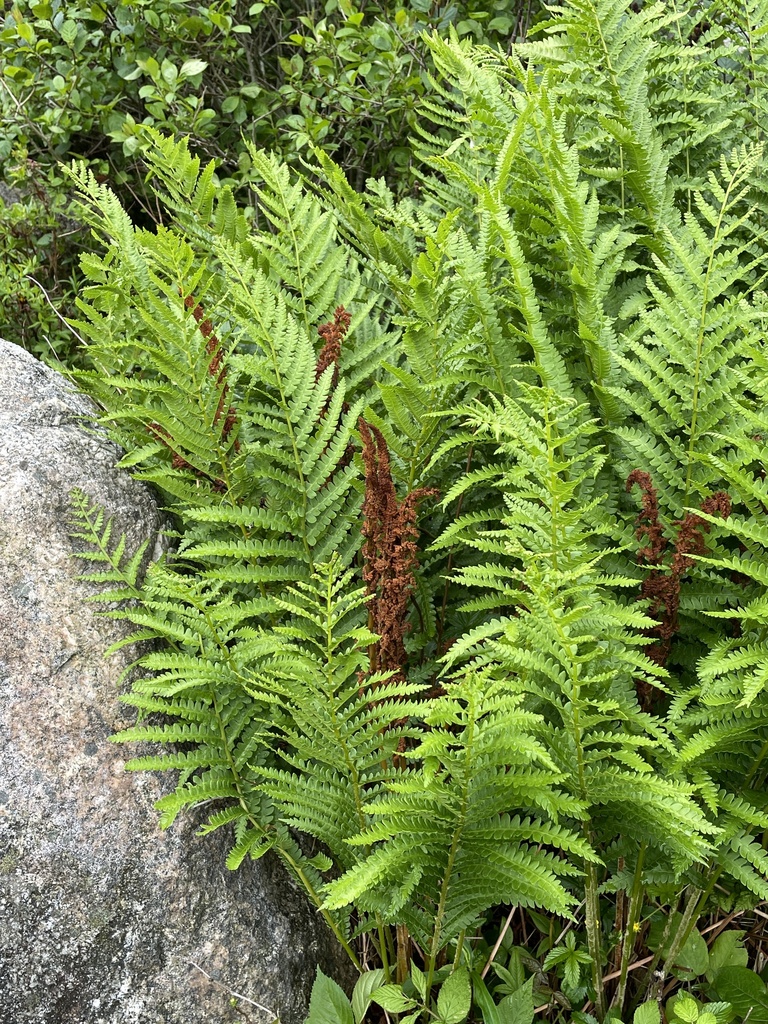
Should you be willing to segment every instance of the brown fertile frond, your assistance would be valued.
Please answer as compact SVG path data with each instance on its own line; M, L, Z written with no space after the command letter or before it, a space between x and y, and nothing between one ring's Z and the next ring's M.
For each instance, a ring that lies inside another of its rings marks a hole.
M209 376L216 377L216 383L221 389L213 421L215 427L224 415L222 439L225 443L237 424L235 407L227 403L229 387L226 381L226 366L222 366L222 356L220 340L214 332L212 323L205 315L203 307L189 294L183 300L185 309L190 310L206 343L204 352L211 357L207 371ZM172 451L172 469L191 469L198 479L207 479L216 493L226 492L226 484L223 479L211 476L194 467L179 453L174 450L171 443L172 439L170 432L155 421L147 425L148 432ZM240 450L239 441L235 439L234 446L235 452Z
M659 564L667 543L659 519L658 496L649 473L636 469L629 474L626 484L628 494L636 483L642 492L642 510L636 521L637 528L636 535L638 539L647 538L648 543L638 550L638 559L653 564Z
M206 353L212 357L208 367L208 375L217 378L217 384L222 386L220 398L214 416L214 425L218 424L223 414L225 418L222 434L222 438L225 443L236 424L236 411L234 407L227 405L226 399L229 391L229 387L226 381L227 372L226 367L221 365L222 359L221 342L214 332L212 322L206 317L202 306L194 300L193 296L189 295L184 298L184 305L186 309L190 309L203 337L206 341ZM239 441L235 440L235 450L239 452Z
M318 327L318 334L325 340L318 356L316 368L316 380L318 380L328 367L334 365L334 370L332 384L332 390L338 382L338 365L341 354L341 343L350 328L351 316L341 304L335 310L333 320Z
M408 626L406 621L408 601L415 586L414 570L418 564L418 530L416 523L418 503L422 498L438 494L434 489L422 488L411 492L399 503L392 478L388 447L380 431L361 417L358 426L363 445L362 453L365 472L365 491L362 532L365 538L363 578L370 596L371 629L381 637L376 646L374 670L402 673L406 658L404 636Z
M331 395L338 383L339 373L339 362L341 354L341 342L348 332L352 317L341 304L335 310L333 320L318 327L318 333L325 342L319 353L316 365L315 380L318 381L329 365L334 367L328 398L319 416L319 421L323 420L327 414ZM348 466L354 457L354 446L351 442L347 446L345 453L334 471L324 483L323 487L327 486L333 478L335 472ZM348 413L349 406L345 401L342 405L342 414Z
M688 555L702 555L705 550L704 535L709 533L711 524L694 513L689 513L674 525L679 527L675 545L675 553L672 563L672 572L681 575L695 563ZM725 519L731 514L731 497L726 492L717 492L702 502L701 510L710 515L719 515Z
M679 629L679 610L682 579L695 562L694 557L705 553L705 535L709 533L711 524L695 513L688 512L683 519L676 521L671 525L677 528L672 559L667 570L660 563L667 544L659 520L657 495L649 474L636 469L627 479L627 491L637 482L643 494L643 510L638 518L637 539L646 537L650 543L638 551L638 558L651 563L655 567L642 583L640 596L649 602L649 613L659 624L647 633L659 640L648 649L648 655L659 665L665 664L671 649L672 639ZM700 509L709 515L729 516L731 509L731 499L727 493L719 491L704 500ZM646 710L650 691L648 684L642 684L643 693L639 694Z

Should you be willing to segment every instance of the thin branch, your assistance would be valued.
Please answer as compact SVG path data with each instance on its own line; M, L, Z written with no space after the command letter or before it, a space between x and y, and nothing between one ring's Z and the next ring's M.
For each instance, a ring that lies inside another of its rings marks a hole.
M481 974L481 979L484 979L495 957L510 926L516 910L516 906L513 906L507 918Z
M627 972L637 969L646 965L653 959L653 954L643 959L634 962L627 967ZM608 981L613 980L621 975L621 970L617 970L603 977L603 981L604 983Z
M48 294L44 286L34 277L28 274L25 278L35 284L41 291L46 301L55 314L60 320L80 343L85 348L87 348L87 343L79 334L68 322L55 307Z
M206 971L196 963L191 960L187 962L206 977L213 985L229 994L233 998L244 1002L255 1007L265 1013L271 1016L274 1021L279 1021L279 1015L275 1013L270 1009L247 997L234 991L227 986L215 979Z

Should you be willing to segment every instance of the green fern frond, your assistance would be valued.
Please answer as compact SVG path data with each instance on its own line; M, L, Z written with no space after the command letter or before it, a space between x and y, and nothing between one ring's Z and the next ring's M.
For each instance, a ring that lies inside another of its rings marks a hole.
M370 854L327 887L327 906L340 907L351 901L384 914L388 920L404 920L432 955L497 901L543 905L564 912L572 900L558 879L567 865L556 858L533 857L528 849L540 837L553 847L588 850L575 834L554 825L537 826L509 816L510 807L520 806L516 785L517 773L506 764L510 750L527 763L549 767L551 762L531 731L537 716L520 711L520 698L477 672L449 686L446 695L433 702L425 720L432 730L408 756L419 767L388 785L388 791L365 806L374 824L352 840L355 846L372 847ZM432 917L433 931L425 933L419 922ZM485 840L489 834L500 837L491 850ZM519 780L525 795L528 777L523 771ZM554 773L549 784L556 787L559 776ZM405 905L410 899L423 913Z
M104 564L107 568L79 575L80 580L95 583L118 583L122 585L90 596L86 599L104 602L115 602L138 599L140 595L140 576L150 541L144 541L130 557L126 558L126 538L123 534L115 544L111 544L113 521L110 517L106 522L103 509L91 501L82 490L75 488L69 493L72 508L70 537L90 547L76 553L79 559Z

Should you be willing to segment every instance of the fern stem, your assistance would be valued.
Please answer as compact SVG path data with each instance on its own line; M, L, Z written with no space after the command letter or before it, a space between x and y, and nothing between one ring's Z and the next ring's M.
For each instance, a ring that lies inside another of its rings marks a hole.
M357 956L334 919L324 907L322 899L301 867L285 848L277 845L272 848L301 884L309 897L358 971L362 974L362 967ZM228 764L241 805L251 826L266 835L268 830L253 816L242 788L240 774L232 757L223 721L215 693L211 687L212 700Z
M621 1016L623 1012L623 1006L626 996L626 992L629 964L635 945L635 930L644 897L642 881L642 874L647 844L641 844L638 854L628 908L626 924L622 940L620 962L620 976L616 992L610 1007L616 1008Z
M683 505L684 509L689 503L697 437L704 337L713 265L718 248L722 223L728 207L729 198L742 165L739 165L730 177L721 204L713 237L702 291L701 310L696 341L696 351L693 374L693 392L691 402L691 418L687 450L687 462Z
M359 973L363 972L359 959L340 929L337 923L323 905L323 899L317 892L311 882L295 859L282 847L275 846L274 850L301 884L312 901Z
M302 518L301 540L304 548L310 573L314 571L314 557L307 538L307 515L308 509L307 484L299 451L289 403L286 397L284 382L280 370L280 363L274 343L270 324L261 322L262 336L266 339L279 396L279 403L290 439L296 471L301 486ZM239 274L239 282L245 290L249 287L248 282ZM257 307L255 315L259 315Z
M700 891L696 912L684 940L684 944L687 939L694 924L703 913L707 902L711 896L717 882L723 870L722 866L718 865L711 869L708 881L704 889Z
M613 96L613 101L622 118L627 115L627 105L618 76L611 55L611 50L605 38L599 14L595 4L590 4L589 10L594 16L594 22L603 52L602 57L607 70ZM625 201L625 185L624 146L620 144L619 149L620 155L621 177L620 181L622 216L624 215ZM642 188L640 190L640 196L651 221L654 234L658 231L657 219Z
M459 851L465 823L469 797L470 777L469 772L465 770L463 778L463 788L461 808L458 818L459 824L454 831L445 871L443 877L427 964L425 996L425 1005L429 1007L429 1000L440 943L450 884L457 855ZM473 693L467 707L467 719L465 749L465 763L467 767L472 761L472 748L476 718L476 712L474 695Z
M386 928L380 914L377 912L375 916L378 938L378 950L385 976L385 982L391 983L391 969L389 959L389 953Z
M452 571L455 551L455 546L452 546L449 551L446 567L445 578L439 623L437 630L436 643L437 654L440 656L443 639L450 582L450 575ZM471 444L468 451L465 467L465 474L468 475L471 470L475 444ZM454 520L458 519L462 510L465 492L459 496L454 514Z
M763 744L756 758L753 763L752 767L741 788L742 793L747 792L751 786L760 766L768 753L768 739Z
M326 607L325 656L326 698L330 706L332 727L336 744L341 751L351 781L356 814L360 831L364 831L368 823L363 807L363 796L359 773L352 753L339 724L340 713L335 700L334 661L336 646L333 629L334 590L333 585L333 577L329 572L325 593ZM387 982L391 982L391 970L388 956L385 927L381 916L377 911L375 918L379 940L379 953ZM400 935L398 926L398 976L400 972ZM365 846L366 855L370 853L370 846ZM400 980L404 980L407 975L407 962L404 977ZM371 611L369 607L368 615L370 624Z
M396 926L397 951L396 968L396 980L398 984L402 984L408 976L409 970L409 957L408 953L410 945L410 936L407 927L401 923Z
M271 185L279 195L281 202L286 213L289 226L291 244L294 254L297 279L297 289L302 305L302 311L304 323L309 337L312 333L312 328L310 324L306 297L307 289L302 270L301 249L299 245L297 232L291 210L291 204L282 188L282 180L279 175L274 175Z
M334 919L323 906L323 899L317 892L301 867L285 848L277 845L273 848L303 887L358 971L362 973L362 967L357 956ZM242 780L237 766L233 758L218 700L214 687L208 686L225 756L238 797L238 801L252 827L266 836L269 832L253 815L242 787ZM206 607L202 604L199 609L203 614L220 649L228 660L232 657L227 645L220 641L215 626L211 621Z
M595 1006L598 1020L602 1021L607 1011L602 971L602 932L600 915L597 868L593 861L585 863L585 914L588 948L592 963L592 978L595 991ZM579 659L571 638L565 633L557 616L548 607L552 624L562 648L566 652L571 690L569 697L571 708L571 732L577 759L577 775L580 798L588 807L589 799L585 768L582 729L580 721L581 699L581 680L579 676ZM554 443L550 431L550 422L547 416L547 440L552 480L550 487L553 504L552 557L553 570L557 571L557 535L554 528L555 509L559 510L559 503L555 502L555 488L556 470L551 464ZM591 821L586 815L582 820L584 838L591 844Z
M461 960L463 953L464 944L466 935L466 929L462 929L458 937L456 947L456 951L453 962L453 970L455 971L461 964Z
M664 980L669 970L674 964L678 954L685 944L696 922L702 894L701 890L692 887L691 891L688 897L681 921L670 944L668 952L665 958L660 977L654 977L654 984L660 995Z
M656 953L649 966L645 981L638 995L635 1005L652 998L654 999L660 996L668 968L674 965L674 960L685 944L703 906L701 901L702 891L692 886L680 922L673 936L665 956L664 950L671 932L671 927L673 920L673 912L670 913ZM661 970L657 968L663 956L664 960Z
M589 951L592 961L592 978L595 991L595 1009L599 1022L604 1019L607 1011L601 961L602 957L601 926L598 888L597 867L592 861L586 865L585 900L585 918L588 946ZM586 838L589 839L589 831L585 829Z

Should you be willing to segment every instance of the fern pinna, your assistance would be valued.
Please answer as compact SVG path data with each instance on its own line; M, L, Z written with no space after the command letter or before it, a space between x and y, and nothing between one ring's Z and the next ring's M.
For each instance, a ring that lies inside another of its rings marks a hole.
M77 534L104 568L88 574L134 625L130 638L161 642L141 658L129 695L141 721L119 738L170 743L170 751L131 765L179 770L178 787L159 804L163 821L206 803L204 829L235 828L230 866L273 849L300 882L358 967L376 965L360 991L391 1013L446 1021L448 998L431 994L470 986L478 1013L496 1021L489 966L498 952L500 906L545 910L585 937L526 960L550 1020L614 1020L667 982L703 915L719 905L734 913L768 896L766 656L766 509L765 204L763 0L738 11L566 0L527 42L501 54L453 36L427 40L436 78L415 143L419 193L398 201L382 181L358 195L323 153L307 182L253 149L256 211L240 212L230 191L181 144L146 130L144 151L169 223L152 231L133 227L114 195L83 171L74 171L87 217L107 253L83 258L91 283L79 303L93 370L79 379L103 406L102 423L127 452L121 463L157 489L173 520L174 549L139 579L142 552L130 558L82 495L76 501ZM639 967L633 961L648 916L666 937ZM553 967L567 960L570 972L558 989Z

